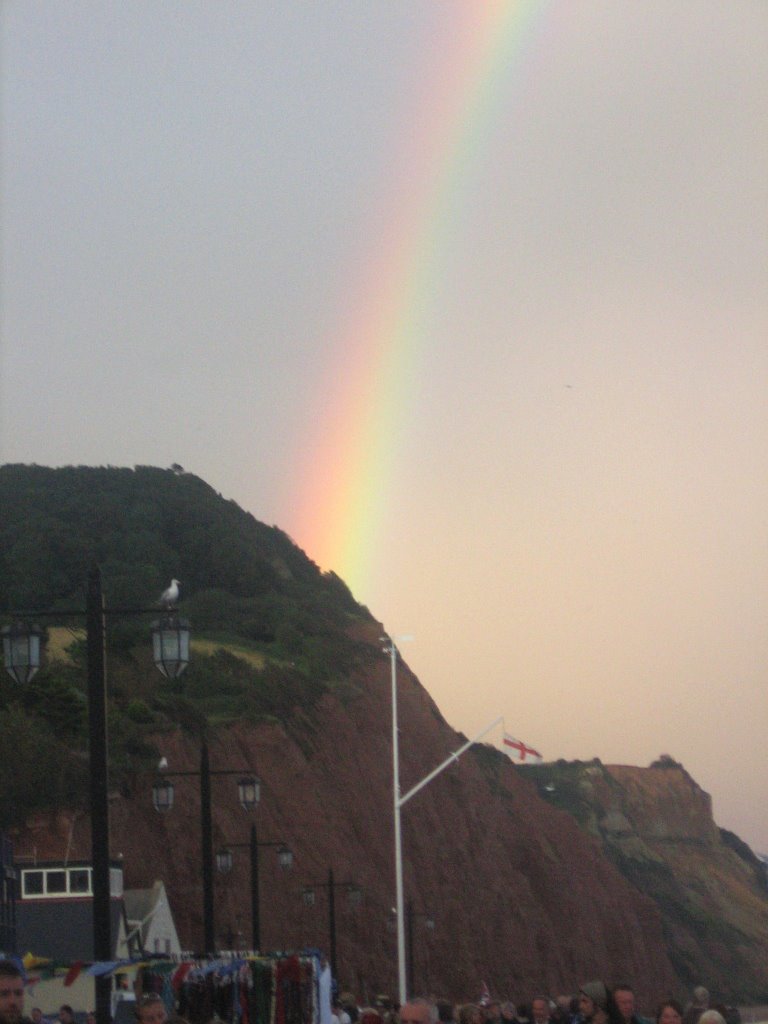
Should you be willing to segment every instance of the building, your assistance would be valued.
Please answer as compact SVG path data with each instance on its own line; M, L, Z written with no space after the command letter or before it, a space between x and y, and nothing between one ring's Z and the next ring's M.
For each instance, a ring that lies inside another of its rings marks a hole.
M126 890L124 894L125 913L128 927L127 944L138 947L142 953L158 955L179 955L182 951L172 914L168 901L164 883L158 879L151 888Z
M11 839L5 833L0 833L0 952L7 954L13 954L17 952L16 918L17 880L13 860L13 848Z

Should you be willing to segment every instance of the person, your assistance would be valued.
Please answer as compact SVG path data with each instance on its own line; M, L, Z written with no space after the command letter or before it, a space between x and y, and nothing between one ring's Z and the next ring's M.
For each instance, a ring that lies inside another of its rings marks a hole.
M336 1024L351 1024L351 1017L344 1007L340 999L334 999L332 1003L332 1020L336 1022Z
M531 1002L531 1017L533 1024L549 1024L551 1015L551 1010L548 998L544 996L534 996Z
M484 1012L486 1024L502 1024L501 1009L500 1000L493 998L489 998L484 1008Z
M431 1024L431 1019L429 1007L426 1003L406 1002L401 1007L399 1013L399 1024Z
M359 1011L356 999L353 993L349 992L342 992L340 998L340 1002L343 1008L350 1020L350 1024L357 1024L359 1016Z
M438 998L436 1002L437 1016L439 1024L455 1024L454 1009L453 1004L447 999Z
M597 980L583 983L579 990L579 1013L582 1020L588 1024L593 1021L598 1013L604 1014L607 1020L608 993L606 986L602 981Z
M31 1024L28 1018L23 1017L24 995L24 976L17 964L10 960L0 960L0 1024Z
M714 1009L708 1009L703 1012L699 1018L699 1024L725 1024L725 1018L720 1012Z
M471 1003L459 1006L458 1015L458 1024L483 1024L483 1012L479 1005Z
M612 999L615 1006L619 1020L619 1024L647 1024L645 1018L640 1017L636 1012L636 1003L634 991L630 985L626 983L620 983L614 986L612 993Z
M42 1011L40 1007L34 1007L31 1012L31 1016L32 1024L48 1024L48 1021Z
M61 1024L75 1024L73 1008L68 1004L62 1004L59 1009L58 1014L58 1019Z
M693 991L693 1001L687 1006L683 1016L683 1024L699 1024L699 1020L702 1015L709 1007L709 991L703 986L697 986Z
M570 1024L572 1014L571 1007L571 997L564 994L556 996L555 1004L555 1008L551 1015L551 1019L559 1024Z
M581 1019L589 1024L621 1024L621 1018L614 1002L605 984L600 981L590 981L581 986L579 994L579 1008Z
M683 1010L681 1006L676 1000L671 999L661 1003L656 1012L656 1024L682 1024Z
M163 1001L157 993L147 993L141 997L136 1004L136 1016L140 1024L165 1024L168 1019L168 1015Z

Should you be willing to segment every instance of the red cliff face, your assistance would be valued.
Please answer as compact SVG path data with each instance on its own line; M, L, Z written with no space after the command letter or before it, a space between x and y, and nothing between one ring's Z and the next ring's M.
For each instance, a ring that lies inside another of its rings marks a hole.
M761 1002L768 991L768 890L765 869L741 841L718 828L713 820L710 798L681 766L666 755L649 768L560 762L524 770L551 802L569 810L633 886L653 899L662 916L666 946L681 986L688 991L696 984L704 984L720 1000Z
M460 999L476 998L482 980L498 995L526 1002L538 991L571 992L586 978L631 979L646 1009L675 986L672 966L666 952L660 915L654 903L630 885L568 814L548 805L502 754L484 748L470 751L403 807L404 889L414 908L414 989ZM396 936L389 925L394 898L390 675L384 656L369 676L357 680L358 696L326 696L310 714L298 707L288 725L236 726L211 738L211 769L253 769L262 779L262 801L255 813L260 841L288 841L295 854L293 871L282 872L268 847L260 850L262 946L273 950L312 946L328 950L327 886L318 889L314 907L301 901L302 885L326 881L329 867L334 870L340 982L363 998L396 990ZM198 780L177 778L174 811L160 817L151 806L151 777L137 778L132 792L112 800L112 852L123 854L127 887L146 886L159 877L166 882L183 945L199 949L202 938ZM398 670L402 792L407 791L464 742L443 720L432 700L404 665ZM250 934L248 851L236 849L233 873L216 879L216 931L220 944L242 933L247 946ZM214 846L247 842L251 818L237 803L234 777L213 776ZM71 824L62 818L58 823L36 823L16 843L20 855L37 845L38 856L64 856ZM174 733L156 739L172 770L195 770L200 753L194 742ZM77 819L71 833L70 856L89 856L88 822ZM363 901L355 908L344 898L346 881L363 887ZM369 626L365 638L378 648L379 626ZM426 913L435 919L433 931L423 924Z

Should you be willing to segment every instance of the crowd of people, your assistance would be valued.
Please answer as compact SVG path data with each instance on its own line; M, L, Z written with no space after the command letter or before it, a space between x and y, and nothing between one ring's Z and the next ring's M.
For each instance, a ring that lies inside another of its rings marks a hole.
M554 998L538 993L525 1005L494 999L490 995L473 1003L456 1004L442 999L414 999L398 1007L382 996L370 1007L360 1007L352 993L344 993L332 1002L330 1020L321 1012L319 1024L655 1024L719 1024L741 1024L738 1010L724 1005L710 1006L709 993L702 986L694 989L692 1001L685 1008L673 998L660 1001L652 1018L641 1016L637 1010L634 989L628 984L609 986L596 979L581 985L576 996L561 995ZM38 1007L32 1009L30 1019L24 1016L24 974L12 960L0 960L0 1024L77 1024L72 1006L62 1005L55 1020L47 1019ZM183 1018L170 1016L162 999L157 993L148 993L137 999L135 1012L138 1024L188 1024ZM94 1013L87 1012L85 1024L96 1024Z
M472 1003L456 1004L442 999L416 999L397 1008L385 997L378 999L372 1007L358 1007L351 993L343 993L334 1004L333 1024L655 1024L709 1024L741 1024L738 1009L720 1004L710 1006L709 992L701 986L694 989L692 998L685 1008L675 999L660 1000L652 1018L638 1014L634 990L630 984L607 985L600 980L584 982L576 995L560 995L554 998L544 994L534 995L526 1005L487 997Z

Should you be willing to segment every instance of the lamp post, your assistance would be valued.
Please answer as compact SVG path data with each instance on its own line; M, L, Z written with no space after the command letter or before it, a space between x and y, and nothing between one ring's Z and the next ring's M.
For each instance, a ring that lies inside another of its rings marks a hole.
M398 982L399 1001L401 1005L405 1003L407 990L406 976L404 901L401 824L401 793L399 775L399 739L397 693L397 663L398 651L395 640L410 640L409 636L395 638L381 637L388 645L382 650L390 656L391 674L393 784L393 806L395 861Z
M278 863L283 870L289 870L293 864L293 853L285 841L259 841L255 822L251 825L249 842L230 844L216 854L217 869L222 873L228 873L232 868L232 858L231 849L248 847L250 863L251 914L252 926L252 948L255 953L261 949L260 926L259 854L259 847L271 847L277 849Z
M215 932L213 878L213 852L211 794L211 775L241 775L238 784L238 799L244 810L249 811L256 807L260 798L260 782L254 775L235 770L210 770L208 743L203 739L201 743L200 770L169 772L163 767L161 777L154 783L152 792L154 808L161 813L167 813L172 809L174 801L174 785L168 780L172 777L198 777L200 786L201 816L201 869L203 889L204 954L210 956L215 952Z
M329 867L327 881L305 884L302 890L302 897L305 903L310 906L315 904L315 888L326 888L328 892L328 908L329 946L331 973L333 978L338 978L337 965L337 948L335 904L335 889L337 885L343 886L346 890L349 903L356 906L362 898L362 889L354 882L335 883L333 869Z
M401 809L407 802L451 764L456 763L462 754L504 720L501 716L497 718L471 740L467 741L407 792L401 795L399 772L399 739L397 693L397 663L398 651L395 641L411 640L412 636L384 637L379 638L388 645L381 649L390 656L391 668L392 739L393 763L393 797L396 897L397 956L398 964L398 992L400 1006L407 1002L404 896L402 855Z
M109 841L106 633L106 616L125 617L158 613L158 608L105 608L100 568L93 566L87 578L85 609L9 613L15 620L13 625L2 629L5 668L20 686L29 682L40 667L44 635L38 625L26 626L25 619L85 617L86 629L90 800L93 902L93 952L96 961L110 961L113 957L110 906L110 874ZM164 615L152 625L155 664L164 675L173 679L183 672L189 662L189 624L177 616L170 606ZM96 1014L98 1024L109 1024L111 1017L110 993L111 981L107 975L95 978Z

